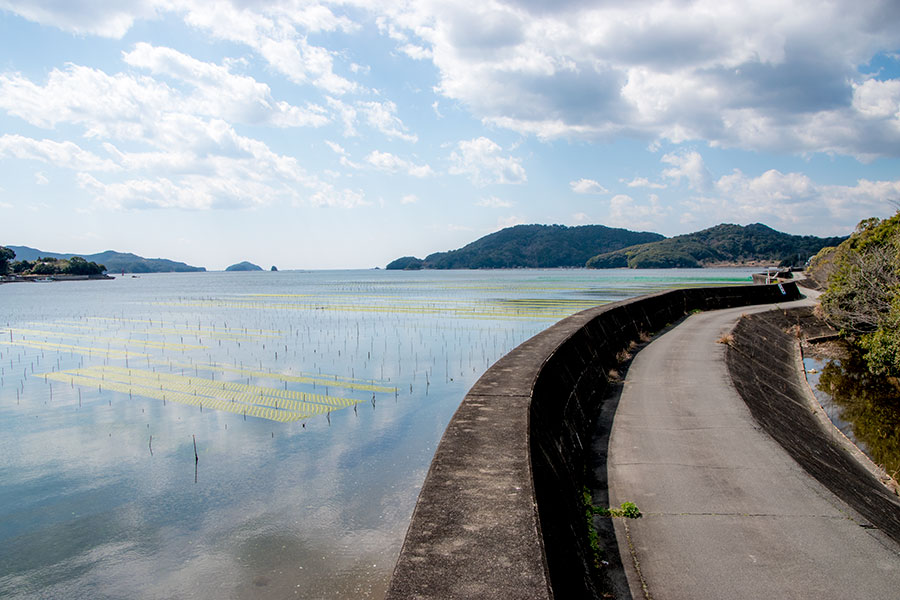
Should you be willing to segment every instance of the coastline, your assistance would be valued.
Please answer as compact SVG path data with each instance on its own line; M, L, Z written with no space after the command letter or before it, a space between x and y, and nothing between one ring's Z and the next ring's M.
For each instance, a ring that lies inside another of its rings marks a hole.
M63 281L109 280L115 279L115 277L107 274L97 275L78 275L59 274L55 275L35 275L19 276L17 275L0 277L0 284L11 283L26 283L45 282L48 280L52 282Z

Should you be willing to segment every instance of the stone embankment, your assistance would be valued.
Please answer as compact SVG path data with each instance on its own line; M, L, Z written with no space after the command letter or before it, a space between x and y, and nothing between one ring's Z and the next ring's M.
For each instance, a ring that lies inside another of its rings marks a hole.
M801 296L794 282L777 285L674 290L590 309L567 318L520 345L490 368L469 391L450 423L438 447L420 495L387 595L390 600L417 598L514 598L537 599L591 597L599 587L592 574L593 553L588 544L582 498L593 423L611 376L631 343L695 311L795 300Z

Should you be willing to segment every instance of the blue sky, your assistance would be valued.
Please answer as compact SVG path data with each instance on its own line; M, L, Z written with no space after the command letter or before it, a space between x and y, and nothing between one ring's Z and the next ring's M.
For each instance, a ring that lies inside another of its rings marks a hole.
M862 218L893 215L900 202L900 6L895 1L769 2L650 0L623 2L452 1L156 0L0 0L0 243L87 254L112 249L221 269L241 259L282 268L382 268L391 259L456 248L492 231L518 223L598 224L677 235L718 224L762 222L790 234L847 235Z

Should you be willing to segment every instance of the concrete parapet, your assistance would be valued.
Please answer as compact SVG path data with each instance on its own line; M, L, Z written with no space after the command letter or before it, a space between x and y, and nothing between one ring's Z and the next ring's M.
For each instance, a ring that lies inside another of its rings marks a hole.
M794 300L801 296L794 282L779 285L700 288L667 291L590 309L563 320L526 341L495 363L468 392L444 433L424 483L387 594L387 599L508 598L537 599L591 597L597 593L581 498L592 428L610 373L620 362L617 355L642 333L654 333L692 311Z

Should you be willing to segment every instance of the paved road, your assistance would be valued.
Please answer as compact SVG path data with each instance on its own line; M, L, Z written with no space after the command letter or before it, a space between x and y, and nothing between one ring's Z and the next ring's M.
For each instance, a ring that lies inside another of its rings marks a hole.
M804 471L770 437L759 429L729 380L724 360L724 346L715 342L733 327L740 315L769 307L744 308L695 314L639 351L628 372L610 436L608 470L611 505L633 500L645 515L641 520L615 520L616 534L633 597L637 599L884 598L900 598L900 546L863 526L854 512Z

